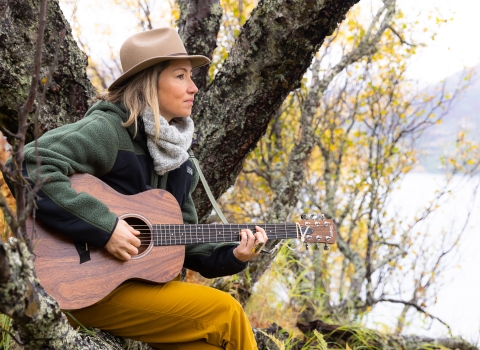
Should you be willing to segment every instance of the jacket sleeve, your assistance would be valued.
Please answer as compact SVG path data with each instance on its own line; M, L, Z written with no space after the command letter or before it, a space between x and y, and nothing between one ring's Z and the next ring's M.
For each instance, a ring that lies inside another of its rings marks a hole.
M247 265L247 263L241 262L234 256L233 251L237 244L235 243L210 243L206 244L190 244L186 245L186 254L184 263L184 267L199 272L203 277L212 278L236 274L242 271ZM199 179L198 173L194 165L194 175L186 202L182 208L183 219L185 224L198 224L198 219L192 197L192 194L195 189Z
M51 227L68 236L75 241L101 247L107 243L117 223L117 217L100 201L85 193L78 193L71 188L69 177L76 173L89 173L96 176L104 174L111 168L115 160L118 148L118 135L111 121L100 113L95 113L77 122L61 127L46 133L38 141L38 153L41 158L40 177L46 181L39 195L36 216ZM29 180L35 182L37 175L35 149L32 142L25 149L25 169Z

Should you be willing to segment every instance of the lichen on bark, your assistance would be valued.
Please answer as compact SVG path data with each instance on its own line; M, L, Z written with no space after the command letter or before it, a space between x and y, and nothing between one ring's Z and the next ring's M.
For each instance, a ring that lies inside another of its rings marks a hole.
M288 94L298 87L317 50L327 35L332 33L347 12L358 0L328 1L299 1L271 0L260 2L243 28L227 59L211 84L198 94L193 117L196 124L199 144L193 148L201 162L208 182L215 196L220 196L235 180L243 165L244 161L265 131L272 116ZM205 220L211 210L211 206L200 185L194 195L200 218Z
M40 125L42 132L81 119L88 108L89 100L94 94L94 89L86 75L87 60L85 55L78 47L71 34L69 25L63 16L57 0L49 0L47 8L47 16L41 73L41 78L46 77L53 64L53 59L61 30L67 29L68 34L60 47L58 64L52 76L52 81L47 82L47 91L45 100L41 106ZM1 14L0 29L0 125L12 131L16 130L17 122L18 106L25 101L30 87L38 24L38 2L33 0L18 0L6 2L8 8ZM38 106L39 96L29 116L31 119ZM33 139L33 130L29 129L28 140ZM39 97L44 85L40 84Z
M0 300L2 300L0 311L12 318L14 329L23 343L21 348L26 350L49 349L70 349L75 350L106 349L123 349L125 344L129 343L129 349L148 349L148 345L113 336L99 330L92 330L88 333L80 333L69 324L65 316L61 311L57 302L44 291L35 275L34 266L34 258L25 243L12 238L8 243L0 243Z

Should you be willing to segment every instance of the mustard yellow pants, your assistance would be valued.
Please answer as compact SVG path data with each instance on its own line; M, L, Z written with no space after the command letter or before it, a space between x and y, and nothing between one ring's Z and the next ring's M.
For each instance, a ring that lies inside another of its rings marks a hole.
M157 285L138 282L128 282L121 285L106 297L97 303L86 308L70 312L84 327L95 327L109 332L115 335L133 339L148 343L154 348L166 350L216 350L220 349L235 350L253 350L257 347L250 324L240 304L227 293L205 286L177 281L172 281L165 284ZM70 322L75 328L79 325L69 317Z

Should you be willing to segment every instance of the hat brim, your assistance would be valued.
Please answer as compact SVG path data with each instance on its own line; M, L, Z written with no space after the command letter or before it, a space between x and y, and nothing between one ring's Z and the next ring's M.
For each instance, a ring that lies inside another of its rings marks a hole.
M210 63L210 59L204 56L200 55L180 55L176 56L168 56L154 57L139 63L127 71L118 78L108 87L108 91L111 91L116 88L121 86L129 80L132 76L141 71L158 63L170 60L186 59L190 60L192 65L192 69L194 69L206 65Z

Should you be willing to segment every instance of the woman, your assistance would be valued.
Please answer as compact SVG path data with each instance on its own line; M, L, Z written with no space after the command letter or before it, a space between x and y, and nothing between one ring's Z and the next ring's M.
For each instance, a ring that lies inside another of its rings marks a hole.
M137 253L140 242L137 231L118 218L100 201L88 195L76 193L70 186L69 177L75 173L89 173L99 178L120 193L131 195L153 188L162 188L172 193L180 205L185 223L193 224L198 222L191 195L198 181L198 175L189 159L188 151L193 137L193 122L190 117L194 96L198 90L191 78L192 69L210 63L205 56L188 56L175 28L161 28L133 35L123 44L120 54L124 74L109 87L109 92L91 107L82 120L48 132L38 140L38 149L42 160L41 174L50 178L39 194L37 218L70 237L73 241L101 247L119 259L128 260ZM147 342L158 349L257 349L248 320L239 304L228 294L208 287L176 281L158 285L130 281L123 284L98 303L83 309L71 311L70 323L103 329L117 335ZM256 226L256 232L242 230L240 244L207 244L187 246L184 266L210 278L238 273L244 269L248 261L258 255L259 248L268 240L264 230ZM36 166L34 144L29 144L25 151L25 167L28 177L35 182Z

